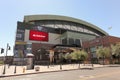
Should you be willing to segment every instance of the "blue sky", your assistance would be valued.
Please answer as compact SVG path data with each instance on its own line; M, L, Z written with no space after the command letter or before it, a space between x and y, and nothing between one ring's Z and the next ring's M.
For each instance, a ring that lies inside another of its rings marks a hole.
M1 0L0 3L0 48L6 48L7 42L13 49L15 39L15 35L17 23L17 21L23 21L24 15L28 15L43 14L51 14L68 16L80 19L91 23L99 27L109 33L110 35L120 37L120 29L119 31L120 23L120 0ZM12 55L13 53L12 49L11 51L8 52L8 55ZM110 27L112 27L112 29L107 29ZM2 55L4 54L0 54L0 56Z

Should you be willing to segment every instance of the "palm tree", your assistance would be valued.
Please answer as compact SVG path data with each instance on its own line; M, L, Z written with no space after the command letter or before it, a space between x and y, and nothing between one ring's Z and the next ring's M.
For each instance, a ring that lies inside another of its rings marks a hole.
M51 64L49 65L54 64L54 50L52 48L49 52L50 63Z
M79 67L77 68L80 68L80 61L84 61L88 56L88 54L83 50L77 50L72 53L71 54L72 59L77 60L78 60L79 64Z
M110 49L107 47L101 47L97 49L96 52L97 55L100 59L100 56L103 60L103 66L105 63L104 62L105 58L109 57L110 55Z
M114 47L113 45L111 46L112 50L112 54L116 56L118 59L119 64L120 62L120 43L116 44Z

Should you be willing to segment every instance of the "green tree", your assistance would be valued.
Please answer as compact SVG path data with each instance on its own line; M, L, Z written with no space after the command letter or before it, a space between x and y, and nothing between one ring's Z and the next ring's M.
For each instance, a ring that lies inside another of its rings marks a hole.
M116 55L114 56L118 58L118 62L120 63L120 43L116 44L114 47L113 45L111 46L112 50L112 55Z
M107 47L101 47L96 50L96 55L97 53L98 58L102 58L103 60L103 66L105 63L104 62L105 58L110 57L110 49Z
M66 53L68 54L65 54L64 58L67 60L68 60L69 63L71 63L71 58L72 58L70 53Z
M71 54L72 59L77 60L78 60L79 64L79 67L77 68L80 68L80 61L84 61L88 56L88 54L83 50L77 50L72 53Z

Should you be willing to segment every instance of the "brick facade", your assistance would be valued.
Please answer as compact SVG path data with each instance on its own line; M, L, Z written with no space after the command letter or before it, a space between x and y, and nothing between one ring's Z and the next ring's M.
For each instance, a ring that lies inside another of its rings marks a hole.
M106 47L110 46L111 44L115 44L119 42L120 42L120 38L112 36L103 36L105 37L100 37L90 41L83 42L83 48L86 49L84 48L89 48L95 46L101 46L99 45Z

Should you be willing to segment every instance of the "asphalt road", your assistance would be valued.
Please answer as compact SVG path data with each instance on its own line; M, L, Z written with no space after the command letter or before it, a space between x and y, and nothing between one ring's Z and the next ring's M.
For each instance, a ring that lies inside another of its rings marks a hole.
M12 77L8 77L0 78L0 80L120 80L120 75L119 77L120 73L120 67L105 67L103 68L96 68L93 70L81 70L65 71L60 72L44 73L36 74L28 75L18 76Z

